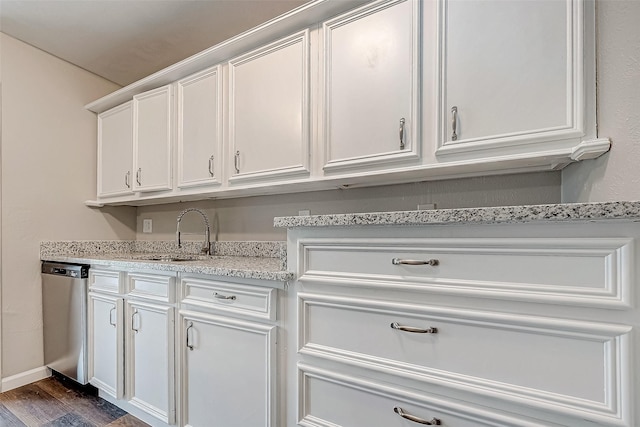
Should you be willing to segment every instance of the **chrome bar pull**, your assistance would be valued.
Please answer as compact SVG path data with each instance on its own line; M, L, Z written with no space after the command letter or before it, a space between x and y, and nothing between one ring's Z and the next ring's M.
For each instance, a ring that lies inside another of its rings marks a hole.
M186 347L191 351L195 350L194 349L194 347L192 343L191 343L189 331L193 328L193 322L189 322L187 327L186 330Z
M212 155L209 159L209 168L208 168L210 176L213 177L214 175L214 156Z
M222 300L236 300L236 296L234 295L228 295L230 296L220 294L216 292L214 292L214 298Z
M239 165L240 155L240 150L236 151L234 158L234 165L236 173L240 173Z
M391 261L393 265L421 265L438 266L439 264L439 260L435 259L423 260L415 260L407 259L393 258Z
M421 418L405 413L402 408L398 407L394 407L394 412L401 416L403 418L419 424L426 425L441 425L441 420L434 418L430 420L425 420Z
M401 118L400 120L399 131L400 149L403 150L405 149L404 133L405 123L405 118Z
M434 327L426 328L420 328L408 326L404 326L397 323L398 322L394 322L390 324L390 328L397 330L413 333L417 333L434 334L438 333L438 329Z
M113 318L113 313L116 309L115 305L110 311L109 314L109 322L112 326L116 327L116 322L112 320Z
M138 185L142 185L141 182L141 168L138 168L136 175L136 181Z
M130 178L131 172L129 171L127 171L125 175L125 184L127 188L131 188L130 182Z
M457 126L457 119L458 111L457 106L453 106L451 110L452 118L452 123L451 121L452 127L452 132L451 139L452 141L456 141L458 137L457 132L456 134Z
M139 331L139 326L137 329L135 326L135 317L138 313L137 309L136 311L133 312L131 320L131 326L132 330L136 332L137 334Z

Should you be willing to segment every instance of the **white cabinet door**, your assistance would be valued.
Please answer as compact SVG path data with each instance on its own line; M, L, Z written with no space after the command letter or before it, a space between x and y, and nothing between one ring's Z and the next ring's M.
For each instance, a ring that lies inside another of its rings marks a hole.
M221 170L222 122L222 79L220 66L216 66L190 77L181 80L177 83L178 115L177 134L178 162L178 187L183 188L205 185L220 184L222 175Z
M90 383L104 392L116 398L122 398L124 390L123 383L124 376L123 343L123 299L119 297L108 296L91 292L89 296L88 330L89 334L89 373Z
M570 0L508 1L498 0L445 0L440 3L441 52L440 137L438 155L474 152L481 157L488 150L501 150L493 154L517 153L519 147L535 144L529 148L520 148L530 152L537 144L570 138L583 137L583 21L582 2Z
M182 373L183 389L182 397L183 425L193 427L276 427L275 406L276 401L275 394L275 349L276 327L214 316L183 313L181 323L184 336L183 343Z
M134 164L135 172L134 191L151 191L168 190L172 188L171 182L172 142L172 86L169 85L134 96L133 102L134 118Z
M127 342L125 359L127 371L127 396L131 404L148 413L166 423L173 423L175 416L174 373L174 311L172 307L130 300L126 302Z
M97 166L98 170L97 191L98 197L105 197L132 194L133 139L133 122L132 103L128 102L98 115L98 159Z
M309 174L309 54L308 31L303 31L229 61L229 100L230 182L274 178L283 178Z
M419 60L419 21L420 1L395 0L375 3L323 23L324 49L324 107L325 171L348 168L365 165L384 165L417 160L420 155L418 125L418 103L420 99L420 86L418 82Z

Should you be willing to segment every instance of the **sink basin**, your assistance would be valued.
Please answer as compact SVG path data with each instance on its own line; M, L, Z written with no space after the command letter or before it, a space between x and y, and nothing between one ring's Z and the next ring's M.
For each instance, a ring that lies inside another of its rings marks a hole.
M213 257L205 255L187 254L131 254L133 255L124 256L120 259L130 260L149 261L176 262L199 261L204 261L212 259Z

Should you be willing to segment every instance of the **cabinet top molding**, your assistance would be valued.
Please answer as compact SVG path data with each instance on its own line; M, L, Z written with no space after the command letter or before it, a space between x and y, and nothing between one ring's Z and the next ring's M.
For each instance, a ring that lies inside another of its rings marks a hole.
M134 95L168 84L222 62L252 49L271 40L275 40L316 24L324 19L342 13L372 0L350 0L344 1L322 0L314 0L251 29L146 77L86 105L86 109L96 113L101 113L125 102L132 99Z
M555 222L566 221L584 221L617 220L640 221L640 201L619 201L613 202L582 203L492 207L385 212L341 214L329 215L276 217L273 226L281 228L380 225L387 225L410 226L414 225L459 224L523 223L541 221Z

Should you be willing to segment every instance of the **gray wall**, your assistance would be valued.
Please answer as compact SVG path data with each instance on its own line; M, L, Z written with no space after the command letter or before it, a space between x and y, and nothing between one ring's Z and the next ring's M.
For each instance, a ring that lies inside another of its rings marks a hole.
M571 165L562 171L562 202L581 202L627 200L640 200L640 0L603 0L596 3L598 110L598 136L609 137L612 142L612 150L597 159Z

